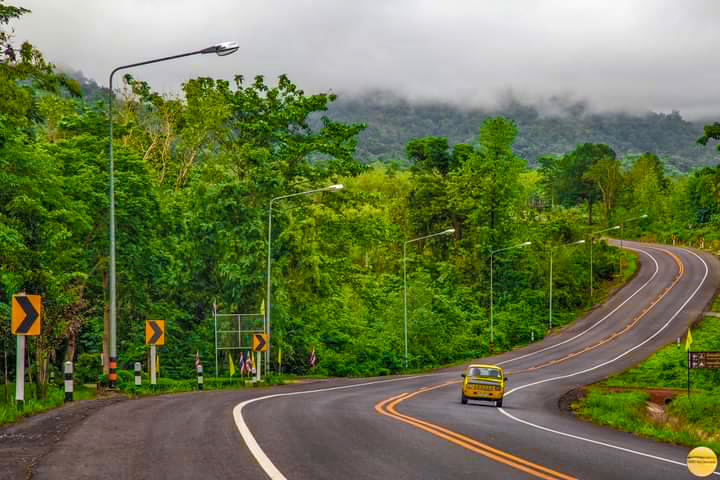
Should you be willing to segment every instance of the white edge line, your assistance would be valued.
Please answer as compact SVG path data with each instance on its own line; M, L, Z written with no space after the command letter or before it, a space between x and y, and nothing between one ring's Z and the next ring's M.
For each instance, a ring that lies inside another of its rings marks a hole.
M659 272L659 263L650 254L643 250L627 247L624 248L642 253L651 258L655 264L656 269L652 276L643 285L624 301L597 322L585 330L570 338L556 344L543 348L543 349L497 363L497 365L503 365L536 355L561 346L576 339L590 331L600 324L622 307L649 284Z
M377 384L401 381L427 377L437 375L441 375L441 373L429 374L383 380L333 387L296 392L290 392L268 395L247 400L236 405L233 409L233 416L237 427L248 448L260 466L271 480L287 480L285 476L279 471L259 445L243 418L242 411L244 407L253 403L272 398L299 395L308 394L360 387Z
M689 250L685 250L699 259L705 266L705 273L703 278L698 286L695 290L675 313L663 326L647 339L621 354L612 359L587 369L565 375L549 378L517 387L509 391L506 395L507 396L517 391L540 384L562 379L568 378L586 373L600 368L616 361L641 347L653 339L668 327L671 323L682 311L685 307L694 297L706 281L709 271L708 265L700 256ZM534 428L579 440L634 454L673 464L679 465L687 467L686 463L681 462L622 447L575 435L555 430L520 419L507 412L502 408L498 408L500 412L511 419ZM713 475L720 476L720 473L716 471Z

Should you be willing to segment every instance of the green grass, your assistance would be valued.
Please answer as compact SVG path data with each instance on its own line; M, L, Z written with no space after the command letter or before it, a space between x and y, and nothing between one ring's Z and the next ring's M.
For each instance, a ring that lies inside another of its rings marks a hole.
M683 339L679 346L672 344L664 347L640 364L620 374L614 375L588 389L587 396L572 406L579 415L597 423L658 440L693 447L702 445L712 448L716 453L720 453L720 370L694 369L690 371L691 395L684 393L676 396L667 408L670 420L664 423L655 422L646 412L646 403L650 396L643 391L619 392L608 391L607 387L646 388L665 388L686 389L688 380L687 357ZM720 351L720 318L706 317L692 331L693 340L691 351Z
M17 408L14 395L15 389L15 384L8 384L7 386L11 393L9 396L9 401L0 403L0 425L12 423L24 417L43 412L64 405L64 389L55 386L51 386L47 399L42 399L32 398L33 387L26 385L26 399L21 410ZM74 400L87 400L95 398L95 389L91 389L80 385L75 385L74 392Z
M151 385L148 377L143 374L141 386L134 385L134 375L131 371L119 370L118 375L118 390L132 396L144 396L171 393L189 392L198 390L197 378L187 379L173 379L158 377L156 385ZM204 376L203 390L221 390L271 386L284 384L286 380L285 376L265 375L259 383L253 383L251 377L212 377Z
M664 347L640 364L620 374L612 376L599 384L605 386L671 388L687 388L687 353L684 347L684 337L679 345L671 344ZM692 330L693 342L690 350L697 351L720 351L720 318L707 316ZM690 372L692 389L711 390L720 387L720 370L696 369Z
M597 387L588 389L587 396L573 406L576 413L594 422L656 440L690 447L705 446L720 454L720 400L717 393L693 392L690 399L685 394L678 397L670 404L669 413L673 421L666 423L659 423L652 420L646 410L646 403L650 398L648 394L643 392L610 392Z

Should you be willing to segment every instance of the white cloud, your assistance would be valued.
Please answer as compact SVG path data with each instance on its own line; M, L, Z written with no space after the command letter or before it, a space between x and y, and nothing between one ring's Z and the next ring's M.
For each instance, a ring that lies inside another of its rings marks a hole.
M593 108L603 110L680 110L685 116L720 116L720 96L716 91L720 68L716 53L720 38L720 3L713 0L600 2L593 0L440 1L434 0L365 0L358 2L331 0L207 0L203 2L184 0L11 0L7 2L33 9L33 13L15 24L18 40L28 39L40 47L51 61L78 69L105 85L109 73L115 66L200 48L222 40L238 40L242 49L230 57L194 57L141 68L134 73L162 91L177 91L183 81L199 75L230 78L239 73L249 77L259 73L271 78L285 72L307 92L326 90L353 92L385 87L413 97L488 104L509 89L526 98L547 98L557 94L587 99Z

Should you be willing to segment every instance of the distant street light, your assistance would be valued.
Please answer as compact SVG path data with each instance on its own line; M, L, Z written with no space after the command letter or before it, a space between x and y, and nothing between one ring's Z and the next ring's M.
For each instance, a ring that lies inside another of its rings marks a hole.
M624 224L630 222L640 220L648 217L647 213L643 215L629 219L623 221L620 225L621 230L620 235L620 247L622 250L623 246L624 228Z
M550 265L549 300L549 329L552 330L552 310L553 300L552 296L553 280L553 258L554 250L561 247L568 246L576 245L585 243L585 240L579 240L579 241L563 244L550 248Z
M110 257L110 344L109 373L111 387L115 388L117 377L116 371L117 365L116 334L116 256L115 231L114 171L113 154L113 130L112 111L113 89L113 75L120 70L171 60L198 54L207 54L214 53L220 56L225 56L235 52L239 49L238 42L222 42L200 50L126 65L115 68L110 74L109 81L108 103L110 131L109 160L110 182L109 194L110 200L110 242L111 246Z
M621 228L620 224L612 227L591 233L590 236L590 300L592 305L593 293L593 252L594 236L600 233L606 232L607 231L620 229Z
M406 270L406 250L407 244L413 242L441 235L450 234L455 232L454 227L441 232L409 240L404 243L403 256L403 269L404 291L404 345L405 349L404 362L404 368L408 368L408 340L407 317L407 293Z
M337 184L332 186L276 197L271 199L269 204L268 221L268 240L267 269L267 286L266 290L267 298L265 316L265 330L268 335L268 341L271 346L271 334L270 330L271 326L271 245L272 211L272 206L274 201L292 197L328 191L339 191L345 187L341 184ZM266 368L269 368L269 348L266 352Z
M620 225L621 228L620 233L620 248L623 249L624 228L624 224L630 222L640 220L648 217L647 213L643 215L629 219L623 221ZM623 276L622 275L622 251L619 257L619 275Z
M496 250L492 251L490 257L491 261L490 270L490 344L492 345L494 342L494 334L493 311L493 306L494 302L493 297L493 270L494 272L493 262L494 254L497 253L508 250L528 246L533 243L529 241L520 244Z

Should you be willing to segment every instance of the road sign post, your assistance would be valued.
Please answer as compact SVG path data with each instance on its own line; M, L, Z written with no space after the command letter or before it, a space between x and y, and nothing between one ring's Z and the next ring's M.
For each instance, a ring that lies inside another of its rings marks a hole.
M198 365L197 368L198 386L198 390L203 390L203 369L202 365Z
M268 351L268 334L265 332L261 333L255 333L252 338L252 349L256 354L257 361L256 364L256 381L260 381L261 375L261 359L262 355L259 353ZM266 365L266 370L268 369L269 365Z
M11 329L12 333L17 336L16 363L16 401L19 408L23 408L24 400L25 355L25 347L26 343L25 336L37 336L41 334L42 298L40 295L28 295L21 293L12 296Z
M150 357L151 381L151 385L156 385L156 347L153 343L151 346L150 353Z
M157 381L157 367L156 363L157 359L156 355L156 346L165 344L165 320L147 320L145 327L145 334L146 344L149 344L151 348L150 355L150 367L151 385L156 385Z
M24 403L24 392L25 360L25 336L20 335L16 337L17 341L16 356L16 394L15 396L17 405L21 409Z
M135 362L134 366L135 376L135 385L140 387L142 382L141 378L142 370L142 366L140 362Z

